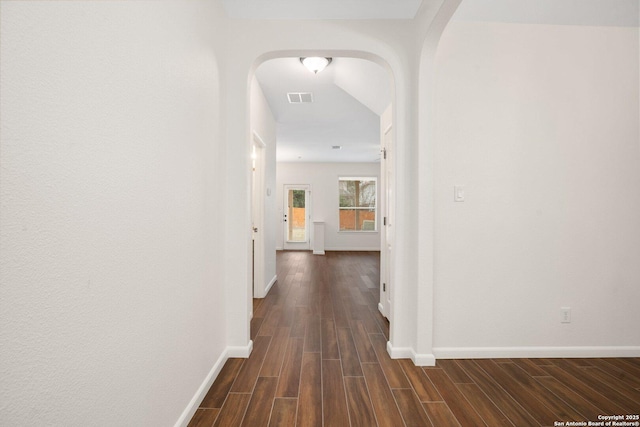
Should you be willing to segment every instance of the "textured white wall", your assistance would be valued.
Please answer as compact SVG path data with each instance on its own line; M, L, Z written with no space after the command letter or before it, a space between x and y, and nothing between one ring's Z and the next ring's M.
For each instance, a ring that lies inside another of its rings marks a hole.
M312 213L311 221L325 221L325 250L380 250L380 212L378 212L378 231L369 233L339 232L338 200L338 177L343 176L370 176L378 178L378 198L380 193L380 163L299 163L277 162L277 196L278 216L274 225L277 230L277 247L282 249L284 240L283 217L284 208L283 189L285 184L310 184L312 193L311 197ZM314 232L311 224L310 233Z
M436 237L435 340L436 356L474 354L469 348L635 346L636 354L640 345L640 311L636 309L640 294L640 170L638 71L638 29L452 22L443 35L437 58ZM453 185L466 185L466 202L453 203ZM571 324L560 324L560 306L572 306L573 316Z
M225 346L224 292L220 280L220 231L214 227L224 219L218 203L219 163L217 146L217 69L211 46L211 11L205 2L51 2L1 2L0 209L0 424L7 426L164 426L174 424L222 354Z

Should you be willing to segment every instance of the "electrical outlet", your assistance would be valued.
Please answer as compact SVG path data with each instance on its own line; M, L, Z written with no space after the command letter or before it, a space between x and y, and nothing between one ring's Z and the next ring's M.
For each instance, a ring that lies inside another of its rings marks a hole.
M561 307L561 323L571 323L571 308L569 307Z

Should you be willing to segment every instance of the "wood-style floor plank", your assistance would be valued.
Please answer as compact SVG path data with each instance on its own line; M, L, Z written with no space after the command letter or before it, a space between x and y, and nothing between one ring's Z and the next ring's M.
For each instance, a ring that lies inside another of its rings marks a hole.
M391 388L410 388L410 385L398 361L389 358L386 348L387 341L382 334L371 334L370 338L377 356L380 365L384 373Z
M274 400L272 412L269 424L269 427L288 427L295 426L296 421L297 407L298 404L297 399L285 398L275 398Z
M482 391L475 383L461 383L456 385L457 387L467 399L486 424L490 426L513 426L513 424L503 412L498 409L495 405Z
M578 420L583 417L574 409L570 406L563 404L561 400L549 393L547 389L538 382L523 369L514 363L507 363L499 365L517 381L530 391L556 415L558 420ZM537 373L535 370L529 371Z
M310 315L308 322L305 338L304 352L321 352L321 322L319 314L314 315Z
M290 336L296 338L303 338L305 337L307 325L309 318L308 308L303 306L296 306L295 311L294 320L291 328L291 332Z
M473 381L466 373L457 363L455 360L438 360L436 366L443 369L451 379L454 383L458 384L465 383L473 383Z
M211 388L210 389L201 403L199 408L221 408L237 376L240 369L244 363L244 359L234 358L229 358L226 362Z
M290 334L290 327L279 327L274 336L267 352L259 375L263 377L270 376L276 377L280 375L280 370L281 370Z
M408 359L400 359L399 363L414 390L421 402L429 402L442 401L442 398L435 387L421 368L414 365L412 361Z
M297 426L304 427L321 427L323 422L322 415L322 379L321 357L320 353L304 353L303 356L301 373L300 390L298 402L297 419Z
M277 397L298 397L303 353L304 339L300 338L290 338L281 373L276 394Z
M445 400L458 421L465 427L480 426L484 427L486 425L475 410L445 372L441 369L430 369L425 371L430 380L435 386L440 394Z
M362 364L363 371L370 395L376 418L380 427L396 427L401 425L398 421L402 419L390 388L389 388L382 370L378 364Z
M334 321L332 319L324 318L321 320L322 348L322 359L340 359L337 340L335 325Z
M565 368L570 369L570 366L568 366L561 361L557 361L558 367L556 368L544 368L547 372L580 395L583 398L607 414L621 414L625 412L624 408L613 402L607 397L589 386L574 375L568 372Z
M271 337L267 336L259 336L255 339L251 357L244 363L231 389L231 392L242 393L250 393L252 392L263 362L271 341Z
M432 426L432 424L420 402L413 390L409 389L396 389L392 390L395 397L405 424L408 427L427 427Z
M597 416L603 413L601 410L593 405L560 381L554 377L537 377L535 379L548 389L552 393L572 407L581 414L585 419L592 420L597 420ZM547 367L544 369L552 369L552 367Z
M251 394L247 393L229 393L227 398L217 417L214 427L240 426L244 416L247 407L251 398Z
M519 427L538 427L539 423L520 405L489 375L477 365L474 361L468 360L459 360L458 363L483 391L510 420L513 424ZM445 401L449 402L445 396Z
M343 376L363 376L357 351L349 328L337 328L337 335L340 353L340 357L342 364Z
M520 368L524 370L531 376L544 376L548 375L540 366L535 363L530 359L525 359L517 358L515 359L511 359L513 363L517 364Z
M551 411L548 407L541 402L525 387L517 381L492 360L486 359L476 361L476 363L506 390L514 400L522 406L539 424L544 426L551 425L558 420L557 415Z
M322 372L323 394L322 400L323 404L323 412L324 426L344 427L349 425L349 419L341 364L339 360L322 360Z
M313 255L309 252L284 251L277 254L276 270L278 279L264 299L255 299L250 335L254 350L248 359L228 359L190 421L189 427L234 426L338 427L411 426L463 427L476 426L550 426L556 421L596 420L599 414L635 414L640 409L640 358L614 359L514 359L438 360L436 367L417 367L408 359L392 360L387 352L389 322L378 312L379 282L379 254L368 252L329 252L324 256Z
M583 368L586 374L591 378L603 385L602 388L596 388L599 390L615 390L615 392L607 393L607 396L614 398L617 403L625 407L630 414L638 411L640 399L640 389L635 389L627 387L621 386L619 382L613 377L602 371L596 367L590 367L588 368Z
M461 427L455 416L445 402L424 402L423 406L434 427L446 426L447 427Z
M196 412L187 427L211 427L214 423L220 410L221 409L198 408Z
M375 416L364 377L346 377L344 380L350 418L351 422L351 426L377 426Z
M636 388L640 387L640 376L634 377L630 371L620 367L616 366L612 361L616 359L588 359L592 364L608 374L614 377L620 384L630 388Z
M242 427L264 427L268 425L278 380L276 377L259 377L244 417Z

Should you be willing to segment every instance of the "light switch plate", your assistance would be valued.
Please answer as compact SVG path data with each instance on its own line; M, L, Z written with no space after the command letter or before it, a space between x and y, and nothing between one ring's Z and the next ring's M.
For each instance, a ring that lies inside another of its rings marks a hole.
M465 198L465 191L464 186L454 186L454 201L457 202L464 202Z

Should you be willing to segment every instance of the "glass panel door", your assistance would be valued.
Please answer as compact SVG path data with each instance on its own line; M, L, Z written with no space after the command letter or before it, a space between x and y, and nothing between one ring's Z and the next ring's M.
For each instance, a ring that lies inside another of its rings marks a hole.
M301 189L289 189L288 192L289 211L288 218L288 236L287 240L290 242L307 242L307 224L306 195L306 191Z
M309 201L309 185L285 185L285 213L284 220L285 242L285 249L308 249L309 241L309 222L310 218Z

